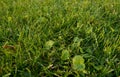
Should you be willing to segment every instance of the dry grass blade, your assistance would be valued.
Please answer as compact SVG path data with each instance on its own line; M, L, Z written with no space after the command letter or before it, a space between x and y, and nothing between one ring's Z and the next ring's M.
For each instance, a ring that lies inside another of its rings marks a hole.
M16 50L15 46L11 45L4 45L2 46L4 49L13 50L11 51L16 51Z

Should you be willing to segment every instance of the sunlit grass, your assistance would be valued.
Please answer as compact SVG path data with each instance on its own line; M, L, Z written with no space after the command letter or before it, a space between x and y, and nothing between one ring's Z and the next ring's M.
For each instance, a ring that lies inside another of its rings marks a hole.
M60 77L60 76L65 77L71 76L86 77L116 77L120 76L120 8L120 0L95 0L97 1L89 0L69 0L71 1L65 0L15 0L0 0L0 76L7 77L39 77L43 76L47 77L51 77L55 76ZM79 59L85 62L80 63ZM80 56L77 59L76 56Z

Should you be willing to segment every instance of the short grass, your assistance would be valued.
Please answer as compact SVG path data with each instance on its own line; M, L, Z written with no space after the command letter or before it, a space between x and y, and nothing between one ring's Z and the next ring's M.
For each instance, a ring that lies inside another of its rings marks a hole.
M0 76L7 77L77 77L119 77L120 75L120 4L120 0L0 0ZM85 66L84 70L80 71L74 69L72 60L75 55L79 55L83 57ZM61 51L65 51L65 53Z

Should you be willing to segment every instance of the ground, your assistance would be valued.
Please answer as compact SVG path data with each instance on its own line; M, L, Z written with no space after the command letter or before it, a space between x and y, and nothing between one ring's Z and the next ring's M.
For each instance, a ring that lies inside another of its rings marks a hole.
M90 0L0 0L0 76L5 77L55 77L72 77L70 76L77 77L119 77L120 75L120 4L120 0L94 0L96 1Z

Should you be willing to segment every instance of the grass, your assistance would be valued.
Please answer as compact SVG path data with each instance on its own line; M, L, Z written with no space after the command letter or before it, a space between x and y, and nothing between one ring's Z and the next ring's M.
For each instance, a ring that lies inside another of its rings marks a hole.
M40 76L47 77L71 77L69 76L78 77L120 77L120 8L120 0L94 0L96 1L90 0L0 0L0 76L5 77L42 77Z

